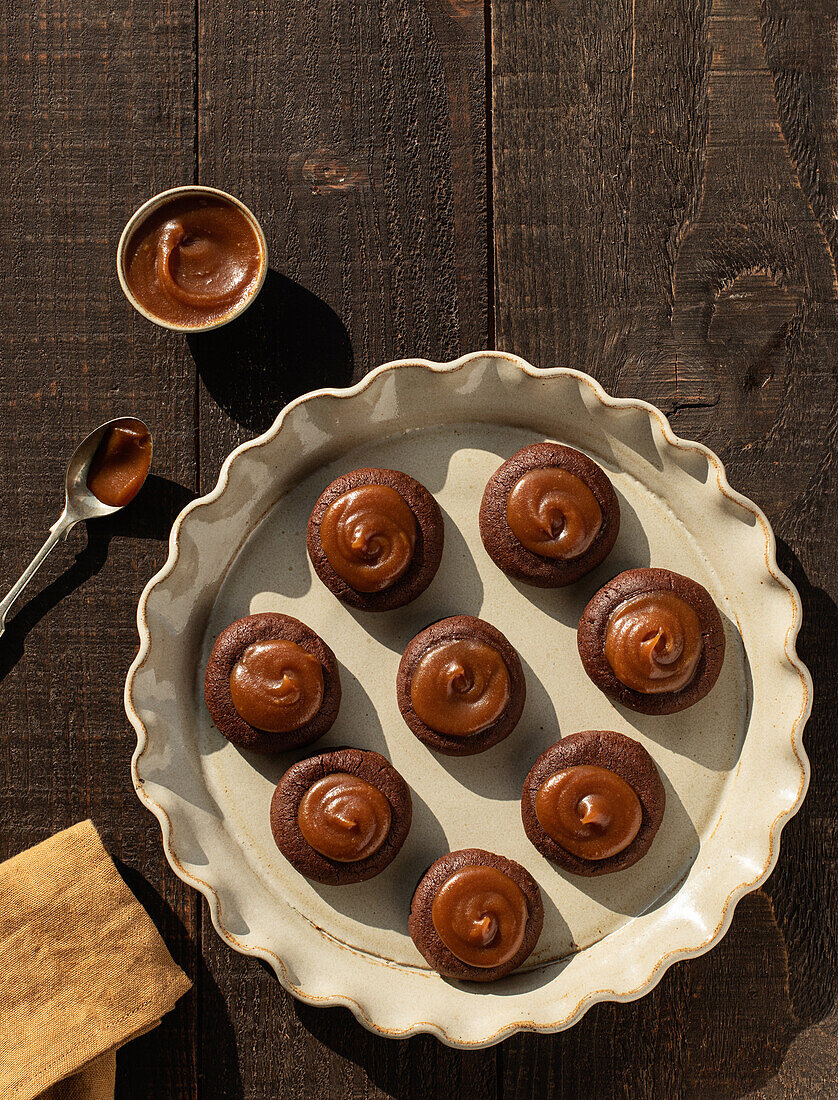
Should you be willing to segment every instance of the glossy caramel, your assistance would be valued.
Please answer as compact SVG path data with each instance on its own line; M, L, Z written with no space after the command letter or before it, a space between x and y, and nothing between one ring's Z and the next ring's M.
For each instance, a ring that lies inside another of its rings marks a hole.
M418 661L411 680L411 703L416 714L429 728L439 733L457 737L466 737L480 732L495 723L507 708L511 694L510 675L503 657L495 647L480 637L445 640L427 650Z
M250 644L233 667L230 677L230 692L235 709L244 720L257 729L270 733L286 733L301 728L315 716L322 704L324 693L323 669L320 661L295 642L282 639L268 639Z
M252 295L260 279L264 258L259 239L249 219L238 206L220 197L196 194L174 197L156 209L136 228L127 245L124 270L127 284L139 303L151 314L169 324L185 328L198 328L223 320L245 299Z
M389 801L379 789L360 777L349 773L339 772L328 774L317 781L308 789L300 802L297 819L301 833L310 846L327 858L340 862L356 862L374 855L382 846L390 829L392 813Z
M150 435L143 422L125 417L107 430L97 448L89 469L86 482L88 488L103 504L113 507L121 507L127 504L136 496L146 479L152 458L152 443Z
M671 591L661 590L636 595L619 604L611 613L606 624L604 650L606 659L617 677L626 687L644 694L656 694L681 690L692 681L703 650L703 639L700 622L695 611L688 603Z
M379 592L391 586L403 576L412 562L417 536L417 522L411 509L399 492L389 486L370 484L359 486L340 496L327 507L320 524L320 540L323 551L333 570L356 591L364 593Z
M515 956L521 948L525 937L528 914L526 897L515 881L497 868L485 865L468 865L456 871L441 884L432 902L432 921L437 934L448 949L461 961L470 966L487 969L503 965Z
M506 512L507 523L518 541L528 550L535 554L546 558L569 561L579 557L589 548L602 526L603 516L599 503L590 488L579 478L562 468L553 466L529 470L514 485L508 496Z
M581 765L550 775L536 791L535 808L537 819L547 835L568 852L583 859L600 860L612 857L627 848L637 836L642 823L642 806L633 788L616 772L594 765Z

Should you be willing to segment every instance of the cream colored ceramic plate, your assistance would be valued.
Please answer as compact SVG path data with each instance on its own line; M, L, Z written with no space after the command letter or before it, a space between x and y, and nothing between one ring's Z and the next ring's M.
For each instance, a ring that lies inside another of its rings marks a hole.
M137 613L142 646L126 682L126 709L139 737L132 772L138 795L160 821L166 854L176 873L206 896L216 930L234 948L270 961L284 986L308 1003L348 1006L366 1027L391 1037L429 1031L453 1046L487 1046L519 1030L553 1031L569 1027L597 1000L631 1000L649 991L672 962L707 951L727 931L736 901L766 878L777 860L780 828L805 797L809 767L800 739L811 701L811 679L794 651L802 614L798 593L776 565L773 533L760 510L729 487L720 460L703 446L676 438L661 412L644 402L610 398L590 377L568 369L536 370L514 356L481 352L444 365L411 360L382 366L352 389L318 391L290 403L267 433L230 454L214 492L188 505L172 528L169 560L144 591ZM377 880L330 888L308 882L285 862L272 841L267 811L274 783L299 753L269 760L238 751L213 728L201 698L205 662L216 634L237 617L270 609L302 618L332 645L341 664L344 700L335 728L312 751L345 743L384 752L414 791L414 824L401 854ZM707 698L680 716L643 717L610 703L583 674L574 641L578 616L593 591L621 569L652 564L688 574L707 586L725 617L728 645L721 679ZM522 780L537 755L558 737L586 728L612 728L638 738L654 756L666 786L668 808L648 857L630 870L590 881L562 874L528 845L518 808ZM620 497L623 524L614 552L596 572L572 588L550 592L517 586L492 565L478 537L477 512L486 478L517 448L547 437L583 449L606 469ZM438 576L421 598L400 611L375 615L351 612L330 595L310 569L305 547L305 521L321 489L337 475L360 465L395 467L414 475L435 494L446 516L445 552ZM542 887L546 913L543 936L524 970L490 987L445 981L427 967L406 933L409 902L417 878L436 856L463 846L481 846L515 858L528 867ZM414 633L433 620L463 611L497 624L520 652L529 684L525 715L509 740L477 757L457 759L436 756L410 735L397 710L394 683L401 650Z

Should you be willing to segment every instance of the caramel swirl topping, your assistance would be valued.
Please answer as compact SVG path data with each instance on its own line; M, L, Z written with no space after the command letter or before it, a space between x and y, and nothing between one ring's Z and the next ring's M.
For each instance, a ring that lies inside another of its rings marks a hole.
M379 592L393 585L407 570L413 557L417 536L417 526L415 516L404 498L392 487L381 485L362 485L338 497L325 511L320 526L321 545L329 563L336 573L357 591L366 593Z
M456 871L442 883L432 902L432 919L435 930L446 947L460 960L470 966L487 969L505 964L516 955L524 942L528 913L526 897L515 881L497 868L484 865L468 865Z
M695 610L681 598L669 590L640 593L628 599L614 609L606 625L604 650L606 659L619 680L629 688L644 694L656 694L681 690L692 680L703 649L701 626Z
M543 830L565 850L583 859L600 860L612 857L627 848L637 836L642 823L642 807L635 791L622 777L610 770L595 765L581 765L553 774L538 789L535 800L536 815Z
M322 704L324 693L323 669L320 661L296 643L282 639L269 639L249 644L233 668L230 678L230 692L235 709L244 720L257 729L271 733L286 733L300 728L313 718Z
M439 733L457 737L466 737L485 730L500 718L509 703L511 694L510 675L503 657L492 645L480 638L458 638L444 641L425 652L414 670L411 682L411 700L414 711L425 725Z
M374 855L381 847L389 833L391 822L391 807L388 799L379 789L360 777L349 773L337 772L326 775L311 786L302 798L298 811L298 825L303 836L310 846L327 858L340 862L356 862Z
M572 560L582 555L591 545L602 526L603 518L600 506L596 498L584 481L564 469L557 467L545 467L528 471L514 485L508 496L506 513L507 523L518 541L529 551L543 557L562 560Z

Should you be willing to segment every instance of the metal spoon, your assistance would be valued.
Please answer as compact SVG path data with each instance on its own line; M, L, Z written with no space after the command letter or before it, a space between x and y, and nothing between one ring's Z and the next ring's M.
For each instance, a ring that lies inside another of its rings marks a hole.
M56 545L66 539L73 527L81 521L107 516L120 511L121 507L110 506L103 503L87 487L87 476L92 460L103 437L109 429L126 421L143 424L137 418L120 417L109 421L99 426L77 447L70 460L66 471L65 504L62 513L50 530L49 536L40 550L4 599L0 600L0 635L4 633L6 615L13 604Z

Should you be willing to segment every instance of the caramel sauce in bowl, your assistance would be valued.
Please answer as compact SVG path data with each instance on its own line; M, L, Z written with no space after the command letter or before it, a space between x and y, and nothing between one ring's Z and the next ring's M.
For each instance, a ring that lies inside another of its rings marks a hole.
M238 198L216 188L190 184L161 192L139 207L126 224L117 247L117 272L123 292L137 311L158 326L180 333L199 333L218 328L239 317L256 298L264 283L268 268L266 238L254 214Z

